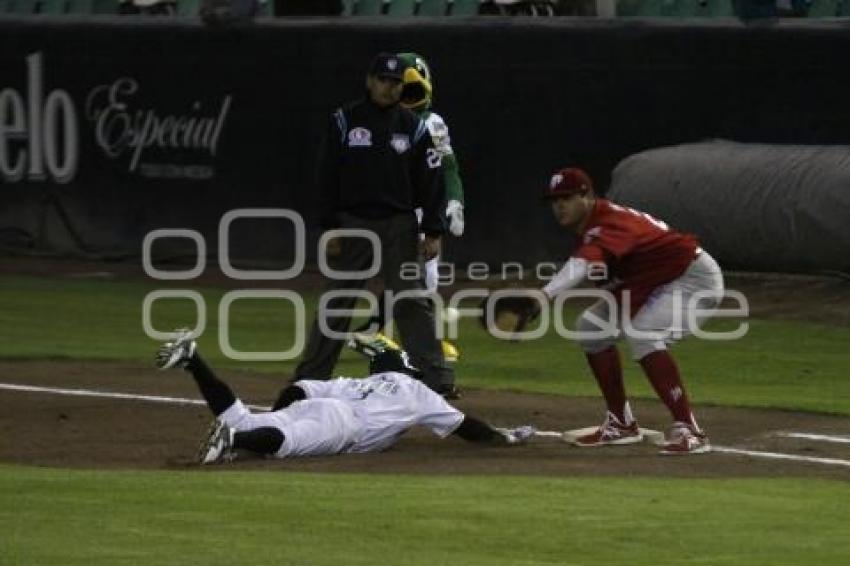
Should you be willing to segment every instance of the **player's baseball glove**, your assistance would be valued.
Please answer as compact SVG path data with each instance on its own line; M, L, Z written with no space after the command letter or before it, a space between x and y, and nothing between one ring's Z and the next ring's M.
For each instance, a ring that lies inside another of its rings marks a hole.
M495 297L491 296L484 299L480 306L482 313L480 319L481 324L489 330L491 323L502 332L522 332L528 324L536 319L540 313L540 303L531 296L510 295L512 296ZM488 313L492 309L492 319L488 318Z

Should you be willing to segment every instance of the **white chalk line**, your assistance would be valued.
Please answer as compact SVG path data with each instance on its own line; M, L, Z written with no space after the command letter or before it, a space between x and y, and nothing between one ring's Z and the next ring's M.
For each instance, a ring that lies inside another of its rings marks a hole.
M564 432L554 431L536 430L534 434L536 437L543 438L550 438L558 440L563 440L564 436Z
M756 458L793 461L850 467L850 460L804 456L782 453L749 450L722 446L712 445L712 452L744 455ZM549 439L559 439L569 442L578 434L584 434L594 431L595 427L562 432L552 431L537 431L536 436ZM656 445L663 445L663 433L648 429L642 429L647 441ZM812 435L805 433L779 433L779 436L786 436L795 435L794 438L807 438L815 440L821 440L838 438L842 441L848 441L842 437L835 437L819 435Z
M850 461L846 460L803 456L780 453L747 450L728 447L716 446L712 446L712 451L715 452L745 455L760 458L782 460L788 460L812 463L850 467Z
M117 399L141 401L169 404L188 405L206 405L205 401L199 399L133 394L82 389L72 389L45 387L5 383L0 383L0 390L4 390L74 396ZM789 454L747 450L713 445L712 452L744 455L759 458L794 461L850 467L850 460L812 457ZM538 431L538 436L549 437L560 436L564 433L553 431ZM270 407L264 407L249 405L251 409L268 411ZM805 433L787 433L791 434L807 434Z
M133 394L81 389L68 389L5 383L0 383L0 390L5 390L73 396L118 399L182 405L195 405L206 406L206 402L201 399ZM268 406L246 405L249 409L264 411L271 410Z
M778 432L776 436L802 439L838 443L850 444L850 437L844 436L815 434L811 433L789 432Z

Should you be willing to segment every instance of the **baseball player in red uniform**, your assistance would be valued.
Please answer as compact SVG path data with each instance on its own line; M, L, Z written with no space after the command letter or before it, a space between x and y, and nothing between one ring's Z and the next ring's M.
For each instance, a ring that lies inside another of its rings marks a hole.
M640 442L643 436L626 398L617 341L623 334L634 359L640 364L656 393L672 414L673 422L662 450L662 454L692 454L710 452L709 439L696 422L677 365L666 347L691 332L687 321L705 319L722 298L724 285L721 270L713 258L700 247L694 236L676 231L652 216L595 196L590 177L579 168L565 168L554 174L544 194L558 223L579 236L578 246L564 267L543 289L550 299L588 279L604 280L604 287L612 293L613 302L600 299L579 316L577 329L585 334L579 342L606 401L607 413L604 422L596 431L576 439L577 446L619 445ZM613 328L603 323L607 320L617 321ZM610 312L612 304L617 307L615 313Z

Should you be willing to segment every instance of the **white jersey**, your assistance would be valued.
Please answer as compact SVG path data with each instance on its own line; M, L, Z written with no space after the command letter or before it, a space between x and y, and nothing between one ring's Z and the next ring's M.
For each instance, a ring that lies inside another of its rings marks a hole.
M464 415L420 382L402 373L389 372L373 375L363 379L341 378L326 381L302 380L295 383L306 392L307 398L278 411L263 413L252 413L238 400L219 417L239 432L266 427L277 428L284 436L284 441L276 456L280 458L286 457L379 451L387 448L396 442L401 435L414 426L424 426L440 437L449 436L463 422Z
M326 381L303 380L295 383L306 392L308 399L328 398L343 401L351 407L363 426L361 433L352 445L347 448L346 452L366 452L383 450L394 444L401 435L414 426L424 426L439 437L447 437L460 425L464 415L421 382L401 373L387 372L373 375L363 379L342 378Z

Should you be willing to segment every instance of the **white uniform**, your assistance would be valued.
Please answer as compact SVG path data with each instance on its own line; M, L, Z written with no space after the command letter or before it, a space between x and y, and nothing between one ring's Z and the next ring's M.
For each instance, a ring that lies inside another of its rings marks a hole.
M295 383L305 391L307 398L278 411L267 413L252 413L238 400L220 416L225 423L240 432L269 426L280 430L285 439L276 457L285 457L381 451L392 445L409 429L415 426L424 426L440 437L447 437L462 423L464 415L419 381L400 373L388 372L373 375L363 379L341 378L326 381L302 380Z
M626 339L630 347L633 359L638 360L655 351L666 349L668 345L691 334L693 330L688 324L692 297L697 293L711 292L710 297L705 297L696 306L700 308L699 316L694 316L697 325L701 325L719 303L724 291L724 284L721 269L713 258L704 250L679 278L656 288L630 322L632 328L640 333L626 333ZM589 317L594 316L606 321L610 318L609 305L605 300L600 300L587 309L579 318L578 329L589 334L601 330ZM608 335L580 340L582 349L589 353L599 352L615 344L622 333L619 329L616 335Z

